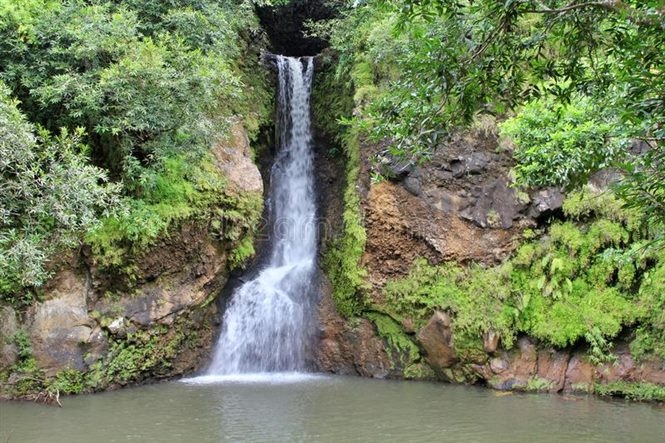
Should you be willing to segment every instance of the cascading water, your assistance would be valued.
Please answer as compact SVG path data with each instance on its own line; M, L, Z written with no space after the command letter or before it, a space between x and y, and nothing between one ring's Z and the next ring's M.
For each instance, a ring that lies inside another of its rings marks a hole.
M268 264L255 278L245 283L235 291L223 319L222 330L208 375L219 375L270 372L298 371L304 369L305 353L312 307L311 296L317 250L313 169L310 120L310 92L313 73L313 61L311 57L299 59L276 55L278 71L278 114L279 152L271 172L271 185L269 208L272 225L271 249Z

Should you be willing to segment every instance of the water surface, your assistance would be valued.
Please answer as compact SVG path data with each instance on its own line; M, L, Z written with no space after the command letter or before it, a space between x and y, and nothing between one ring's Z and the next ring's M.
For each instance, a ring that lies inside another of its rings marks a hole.
M387 381L356 378L286 374L278 377L244 375L219 379L203 378L192 383L174 382L101 394L63 398L63 408L38 406L32 403L0 403L0 443L154 442L328 442L354 441L379 442L657 442L665 442L665 410L653 405L554 395L512 395L479 388L430 383Z

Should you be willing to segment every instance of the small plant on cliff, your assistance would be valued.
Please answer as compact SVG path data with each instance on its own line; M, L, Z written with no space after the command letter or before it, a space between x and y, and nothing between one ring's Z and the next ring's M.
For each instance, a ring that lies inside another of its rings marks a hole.
M600 396L617 397L623 397L637 401L654 401L665 402L665 387L650 383L629 382L619 381L606 384L602 384L598 383L594 385L594 392Z

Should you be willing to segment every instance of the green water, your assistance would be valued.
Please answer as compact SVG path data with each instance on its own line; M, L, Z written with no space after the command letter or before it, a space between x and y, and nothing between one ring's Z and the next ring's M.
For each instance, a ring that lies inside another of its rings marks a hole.
M200 384L174 382L102 394L63 398L63 408L41 406L26 402L0 403L0 443L45 442L51 443L102 442L204 442L267 441L336 442L353 441L400 442L665 442L665 411L659 406L553 395L508 395L478 388L429 383L385 381L354 378L321 376L305 378L299 377Z

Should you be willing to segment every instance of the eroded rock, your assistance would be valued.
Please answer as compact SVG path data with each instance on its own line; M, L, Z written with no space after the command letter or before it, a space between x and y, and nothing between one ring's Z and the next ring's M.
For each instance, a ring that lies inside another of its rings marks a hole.
M327 283L322 281L324 287L319 307L319 341L313 357L317 370L345 375L359 375L367 377L382 378L390 375L391 369L391 363L383 341L376 333L374 326L367 319L359 319L351 323L346 321L336 312Z
M576 353L571 356L566 370L564 386L564 390L570 392L591 392L593 388L594 376L594 368L585 358L582 354Z
M570 357L569 353L558 351L551 349L547 349L538 351L537 362L537 372L536 376L541 379L549 381L550 385L548 392L559 392L563 391L565 384L567 370Z

